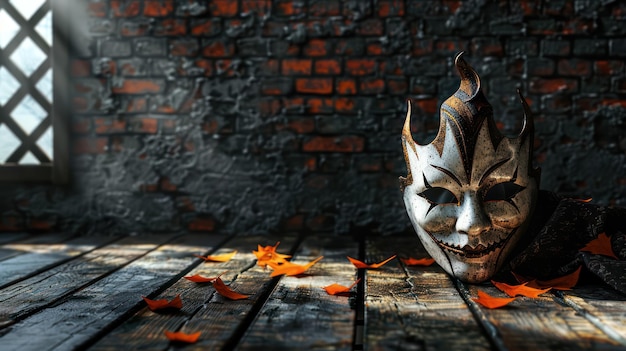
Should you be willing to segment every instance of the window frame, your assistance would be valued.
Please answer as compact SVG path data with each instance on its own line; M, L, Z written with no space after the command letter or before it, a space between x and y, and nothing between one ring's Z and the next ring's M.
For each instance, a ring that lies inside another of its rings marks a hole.
M59 0L48 0L52 17L52 42L50 56L52 75L52 98L50 115L53 138L52 163L26 164L0 163L0 183L30 183L34 182L41 183L64 184L69 183L69 129L68 120L70 111L68 98L69 84L69 42L70 26L69 21L71 16L65 16L64 7L68 6L62 4L67 1Z

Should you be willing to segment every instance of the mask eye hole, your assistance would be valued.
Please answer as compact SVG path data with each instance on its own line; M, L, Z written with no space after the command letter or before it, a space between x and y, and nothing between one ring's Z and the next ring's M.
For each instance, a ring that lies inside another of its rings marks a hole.
M496 184L490 188L487 192L484 197L484 201L506 201L512 199L516 194L525 189L525 187L519 185L511 181L505 182Z
M419 195L427 200L431 203L436 204L457 204L458 200L454 194L449 190L444 188L438 187L434 187L426 190L419 194Z

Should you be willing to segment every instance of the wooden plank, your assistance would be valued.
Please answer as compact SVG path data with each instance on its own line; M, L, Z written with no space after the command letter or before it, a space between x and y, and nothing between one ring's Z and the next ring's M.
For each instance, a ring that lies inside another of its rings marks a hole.
M30 253L35 254L34 256L42 251L51 250L50 254L54 254L54 245L59 244L76 236L75 235L64 233L45 233L47 234L35 235L28 235L20 239L19 236L14 236L15 240L11 240L4 243L0 246L0 261L2 261L13 257Z
M290 350L350 350L352 345L352 337L354 326L354 311L350 305L349 297L328 295L323 287L336 283L346 286L351 285L356 279L356 268L347 260L346 256L355 257L358 253L358 243L349 237L325 237L311 236L305 240L292 260L297 263L306 263L320 256L325 256L302 277L283 277L238 346L237 350L258 350L269 343L271 349Z
M143 255L156 247L161 243L172 238L172 236L149 237L151 238L128 237L117 242L95 250L83 256L42 272L17 284L12 285L0 290L0 328L5 327L34 313L109 273L114 270ZM95 237L84 237L90 242L99 240ZM109 240L112 238L99 238Z
M429 267L406 267L397 259L376 270L367 270L366 305L365 350L420 350L424 349L445 350L491 350L490 343L449 277L436 263ZM428 256L416 237L412 235L396 236L367 240L367 263L379 262L394 254L403 257L423 258Z
M72 238L66 241L67 237L62 235L53 235L42 241L38 239L33 241L21 242L4 245L4 247L18 252L20 252L13 257L0 262L0 290L16 282L63 263L80 256L102 245L119 239L120 238L102 236L80 237ZM55 242L54 238L60 240Z
M604 286L578 286L572 290L560 292L557 295L564 300L565 303L576 309L576 311L604 332L611 338L626 348L626 296Z
M141 295L153 296L175 282L199 261L189 253L202 252L219 240L224 239L205 235L182 236L169 243L160 246L155 250L125 266L55 304L4 330L0 338L0 345L7 349L18 350L60 350L79 349L110 330L122 319L134 313L144 305Z
M155 313L145 307L89 348L91 350L163 350L168 347L169 342L164 335L164 330L177 331L190 319L207 304L216 303L222 303L228 305L232 301L226 301L222 298L214 297L215 291L209 282L201 285L182 278L154 299L171 299L179 294L183 302L183 307L180 313ZM266 245L273 245L278 241L282 241L277 251L282 252L289 251L296 241L294 237L254 236L240 236L228 241L214 253L218 254L231 252L237 249L237 253L229 262L208 262L200 264L186 275L193 275L197 274L207 277L213 277L223 274L221 278L227 283L237 279L240 273L246 271L257 263L252 251L257 249L257 244ZM226 324L225 331L233 332L237 326L237 318L241 317L240 313L248 313L247 309L241 308L236 315L234 311L210 322L216 324ZM228 336L223 336L221 341L217 340L208 340L204 328L202 338L206 344L212 342L207 349L217 349ZM248 292L253 292L255 288L250 288Z
M21 232L8 232L6 233L1 233L0 236L0 245L25 239L34 235L30 234Z
M532 350L543 349L560 350L601 349L605 350L618 349L624 348L610 338L586 319L570 307L558 302L556 297L551 294L545 294L538 298L517 297L515 301L502 308L494 309L480 308L487 318L496 328L507 350ZM502 297L508 297L489 283L479 285L465 285L471 296L477 297L477 290L480 289L493 296Z

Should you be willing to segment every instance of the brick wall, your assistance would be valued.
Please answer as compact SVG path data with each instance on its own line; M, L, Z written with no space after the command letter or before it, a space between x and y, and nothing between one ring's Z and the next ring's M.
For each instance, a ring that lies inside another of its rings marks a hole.
M626 205L626 5L620 1L350 0L206 0L85 0L75 7L85 12L75 14L71 68L72 104L72 184L68 187L3 185L0 189L0 230L67 230L81 232L210 231L245 234L287 230L326 231L342 234L365 229L388 234L410 230L396 179L406 174L399 138L409 97L414 101L415 139L422 143L430 141L438 129L439 104L457 89L459 82L452 65L455 53L466 50L466 59L478 70L502 131L513 134L518 130L522 111L514 91L519 87L536 113L536 163L543 168L542 188L574 196L593 197L596 203Z

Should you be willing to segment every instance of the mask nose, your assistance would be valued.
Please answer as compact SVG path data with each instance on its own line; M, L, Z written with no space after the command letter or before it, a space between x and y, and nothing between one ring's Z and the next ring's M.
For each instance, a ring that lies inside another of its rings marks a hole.
M456 222L456 229L458 233L467 235L470 237L478 235L490 228L491 222L489 218L485 213L476 194L474 193L467 193L463 198L460 208L460 212Z

